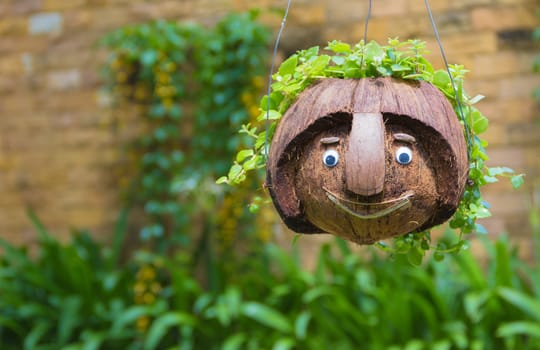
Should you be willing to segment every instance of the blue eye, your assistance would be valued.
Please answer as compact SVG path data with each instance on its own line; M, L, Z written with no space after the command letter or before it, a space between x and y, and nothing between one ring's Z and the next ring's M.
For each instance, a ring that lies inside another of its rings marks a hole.
M410 148L406 147L399 147L396 152L396 161L400 164L405 165L409 164L412 160L412 151Z
M339 161L339 154L336 150L332 149L324 152L322 159L324 165L328 167L333 167L337 165Z

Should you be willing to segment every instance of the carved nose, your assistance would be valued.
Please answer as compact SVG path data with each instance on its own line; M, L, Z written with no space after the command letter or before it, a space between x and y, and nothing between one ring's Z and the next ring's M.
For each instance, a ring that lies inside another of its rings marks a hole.
M352 127L349 137L348 149L345 158L345 173L347 189L359 195L366 196L370 196L382 192L384 183L385 173L385 133L383 117L381 113L353 113Z

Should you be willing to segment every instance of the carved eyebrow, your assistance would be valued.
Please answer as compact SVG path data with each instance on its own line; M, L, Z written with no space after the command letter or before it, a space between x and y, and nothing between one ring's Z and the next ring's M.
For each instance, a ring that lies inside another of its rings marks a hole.
M408 134L402 133L397 133L393 135L395 140L411 143L415 143L416 141L416 139L412 136Z
M340 139L339 137L324 137L326 138L322 138L320 141L321 144L326 145L339 143Z

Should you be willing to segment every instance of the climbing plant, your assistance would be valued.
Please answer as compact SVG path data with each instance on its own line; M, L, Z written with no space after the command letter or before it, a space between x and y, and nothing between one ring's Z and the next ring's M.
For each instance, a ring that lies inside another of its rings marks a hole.
M222 19L212 28L169 21L158 21L125 27L107 35L102 42L109 52L109 58L104 68L106 87L114 98L118 111L134 106L140 130L124 149L134 161L127 168L126 175L131 181L125 192L128 201L143 208L143 225L139 233L142 239L153 244L161 252L174 244L186 245L198 232L203 245L211 228L224 228L223 221L242 222L247 213L241 202L251 185L245 186L239 191L233 191L214 185L214 179L228 167L228 160L245 142L245 137L234 132L249 119L254 97L262 87L261 76L266 65L267 44L269 36L268 30L256 21L257 13L232 14ZM238 203L239 210L230 205L230 201ZM222 241L231 241L230 232L226 238ZM235 233L242 230L235 226Z
M516 175L512 169L505 167L486 167L485 162L488 158L486 151L487 143L478 136L488 129L488 119L473 105L484 97L480 95L471 97L463 89L464 76L467 71L462 65L450 65L451 79L446 70L435 70L430 62L425 59L425 42L417 40L400 41L396 39L389 39L387 46L374 42L366 43L362 41L354 46L340 41L331 41L323 54L318 46L302 50L286 59L273 76L270 94L262 97L260 106L259 124L248 123L243 125L239 132L248 135L252 138L251 148L240 150L227 175L218 179L217 183L239 184L246 180L249 174L266 166L266 150L280 119L301 92L317 80L323 78L357 78L386 76L402 79L422 80L432 83L447 97L454 107L458 116L462 116L461 121L467 142L470 166L468 183L464 194L456 213L450 221L450 226L459 232L458 240L450 246L442 245L432 246L429 231L410 234L394 239L395 245L391 247L382 242L378 244L381 248L396 253L407 253L412 263L420 263L426 251L433 249L437 258L444 258L443 253L457 251L465 245L464 235L476 231L484 234L485 230L476 220L490 216L489 206L482 196L479 188L489 183L498 181L498 177L509 177L515 188L519 187L523 181L522 175ZM452 79L456 85L457 97L452 84Z

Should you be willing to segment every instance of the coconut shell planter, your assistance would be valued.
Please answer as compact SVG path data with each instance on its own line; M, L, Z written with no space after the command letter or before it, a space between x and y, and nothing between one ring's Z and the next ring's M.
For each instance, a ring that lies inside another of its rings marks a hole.
M458 233L458 240L449 246L436 245L436 253L457 251L464 245L463 234L485 231L476 219L490 216L488 205L482 198L480 186L497 181L497 176L511 177L512 184L517 188L524 180L507 167L488 168L483 162L487 159L486 144L478 135L488 128L488 120L474 106L483 96L469 97L463 89L463 77L466 71L462 66L455 65L446 70L435 70L423 56L425 43L417 40L402 42L391 38L387 45L361 42L353 46L335 40L326 47L330 54L320 54L318 46L300 51L283 62L273 79L270 92L261 100L259 121L266 122L261 129L245 124L241 131L254 139L254 148L240 150L228 174L219 179L218 183L240 184L250 171L266 167L266 185L276 209L287 226L297 233L329 233L360 244L369 244L397 236L394 252L411 252L414 262L432 247L429 228L449 220L449 226ZM390 249L388 245L380 243L381 248Z
M381 77L358 79L322 79L301 93L295 102L282 117L271 144L267 168L267 186L277 210L288 227L298 233L330 233L361 244L369 244L387 238L429 228L445 221L455 212L465 187L468 167L467 150L461 124L446 97L430 83Z

